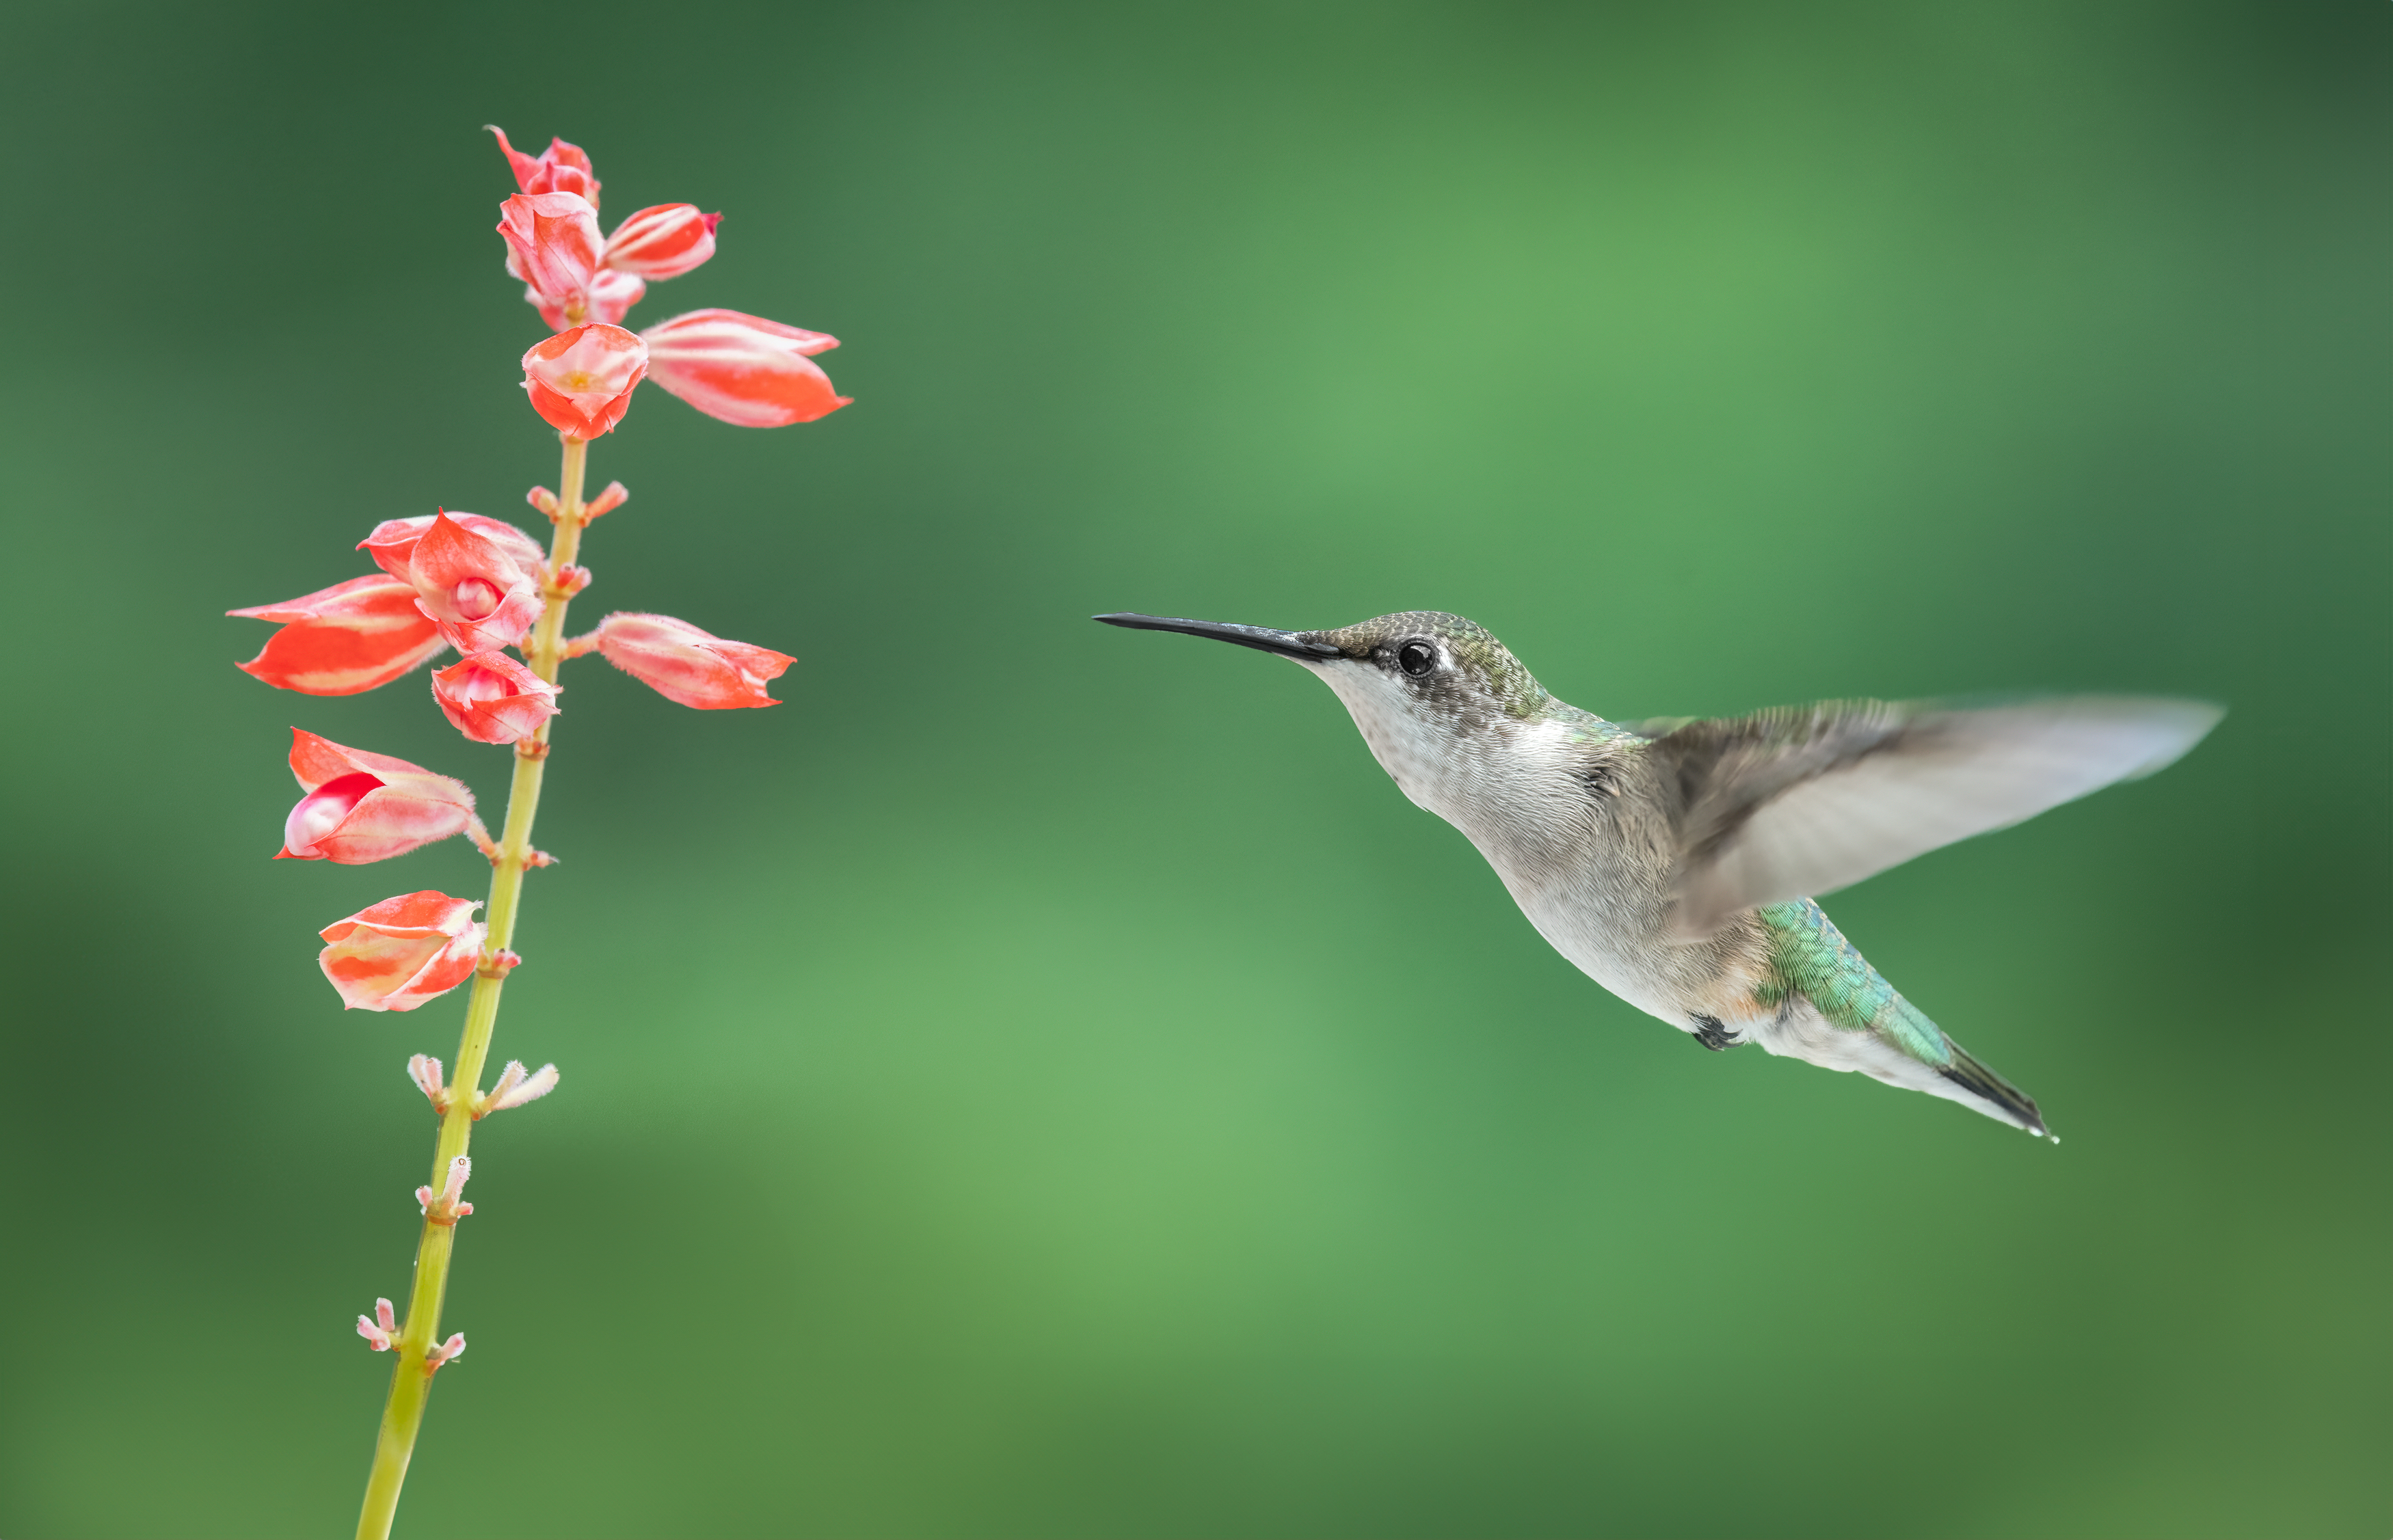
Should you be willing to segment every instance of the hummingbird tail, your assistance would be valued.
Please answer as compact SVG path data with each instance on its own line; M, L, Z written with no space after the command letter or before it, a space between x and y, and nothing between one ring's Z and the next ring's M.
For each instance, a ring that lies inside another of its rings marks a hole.
M1936 1074L1972 1098L1989 1104L1998 1117L2020 1127L2034 1135L2050 1137L2033 1099L1946 1038L1945 1044L1951 1054L1951 1064L1939 1068Z

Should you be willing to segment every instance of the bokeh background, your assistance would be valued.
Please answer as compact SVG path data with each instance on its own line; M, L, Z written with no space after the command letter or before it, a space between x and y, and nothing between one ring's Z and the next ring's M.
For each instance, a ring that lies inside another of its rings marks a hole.
M720 255L634 316L724 304L833 333L848 411L809 428L738 431L649 390L592 463L634 496L592 532L589 614L652 608L802 656L772 712L690 713L593 659L569 671L530 894L498 1051L565 1067L558 1096L486 1126L448 1319L474 1347L439 1382L399 1523L406 1536L2382 1536L2393 1520L2387 1311L2386 226L2387 15L2381 5L2131 3L1523 4L189 7L29 2L0 22L8 312L0 472L7 513L6 1200L0 1529L12 1536L346 1534L387 1375L348 1322L407 1280L431 1124L401 1061L452 1051L463 996L409 1015L343 1014L314 968L316 928L396 891L484 888L462 842L379 868L275 865L292 724L469 778L496 813L508 757L453 735L414 679L346 700L279 695L234 672L268 628L220 614L354 576L372 523L443 505L516 517L556 453L517 391L517 354L543 334L490 229L511 182L481 124L592 150L610 217L669 200L727 210ZM1905 993L2041 1099L2067 1142L2045 1147L1954 1106L1746 1051L1715 1056L1613 999L1546 949L1460 836L1404 803L1317 684L1262 656L1088 624L1120 607L1305 627L1432 607L1487 622L1562 696L1615 717L2029 686L2195 693L2233 712L2179 768L1873 880L1829 907Z

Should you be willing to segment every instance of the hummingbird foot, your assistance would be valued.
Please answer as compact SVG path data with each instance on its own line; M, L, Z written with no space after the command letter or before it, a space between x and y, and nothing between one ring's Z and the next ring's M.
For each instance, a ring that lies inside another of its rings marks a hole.
M1743 1043L1745 1039L1736 1030L1729 1027L1716 1017L1701 1013L1693 1013L1691 1036L1705 1049L1715 1051L1721 1051Z

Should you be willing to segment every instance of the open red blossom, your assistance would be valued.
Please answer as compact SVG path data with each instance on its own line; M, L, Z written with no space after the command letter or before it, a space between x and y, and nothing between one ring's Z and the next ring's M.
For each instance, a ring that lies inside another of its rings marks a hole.
M647 346L637 335L610 324L590 323L561 333L535 346L523 356L524 385L537 412L548 423L569 436L589 440L611 431L627 410L631 396L648 369Z
M384 900L320 932L326 945L320 954L320 966L348 1009L410 1011L463 983L475 970L487 928L470 918L479 904L430 890Z
M587 154L578 147L555 137L549 148L536 158L514 150L503 132L494 125L484 125L496 138L523 193L571 192L583 198L595 208L599 204L599 185Z
M554 306L572 323L587 318L592 284L600 264L604 244L594 207L573 193L516 194L503 202L498 229L508 248L507 271L526 282L543 307Z
M514 743L532 736L557 710L555 701L559 689L519 662L498 652L476 653L432 675L432 691L444 715L468 738L484 743Z
M714 232L723 215L700 213L693 204L656 205L634 212L607 240L602 259L608 268L649 279L665 280L685 274L708 260L715 251Z
M441 510L435 515L382 521L360 544L386 572L405 581L409 576L409 562L417 543L438 517L445 516L467 531L492 542L527 572L537 572L543 566L545 552L539 541L517 527L499 519L460 511Z
M498 542L471 531L444 514L437 516L413 547L407 565L419 609L435 622L442 638L463 653L487 652L519 643L545 607L537 581L517 564Z
M619 323L631 307L644 298L646 283L635 275L601 268L592 280L587 292L585 311L580 320L612 324ZM537 289L527 285L524 298L535 307L544 322L558 333L567 330L580 322L568 317L565 307L546 301Z
M417 607L415 591L410 583L380 573L358 578L284 603L228 611L230 616L266 620L282 624L257 657L237 667L271 685L310 695L333 696L360 693L394 680L425 661L445 645L436 627Z
M289 763L305 794L287 817L280 858L321 859L339 864L363 864L388 858L465 831L472 819L475 797L463 783L399 759L348 748L294 727Z
M836 338L726 309L706 309L677 316L642 333L656 384L709 415L741 426L777 426L814 421L849 403L808 356L838 346Z
M781 703L767 695L764 686L796 660L793 657L756 646L721 639L677 619L655 614L618 613L608 616L592 637L582 641L579 651L595 646L608 660L677 703L700 709L759 708Z

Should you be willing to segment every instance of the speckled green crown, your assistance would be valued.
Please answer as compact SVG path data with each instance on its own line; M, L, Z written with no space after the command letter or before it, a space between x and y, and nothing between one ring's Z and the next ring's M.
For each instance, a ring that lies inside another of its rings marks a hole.
M1473 675L1471 683L1512 717L1528 718L1547 709L1552 698L1513 654L1485 628L1463 617L1445 612L1417 611L1384 615L1343 628L1303 633L1304 639L1329 642L1355 659L1366 659L1384 649L1392 649L1411 637L1429 637L1444 644L1454 659Z

